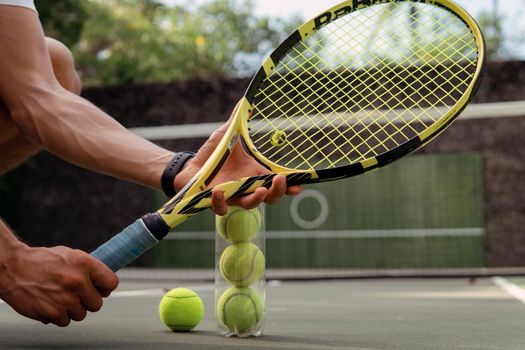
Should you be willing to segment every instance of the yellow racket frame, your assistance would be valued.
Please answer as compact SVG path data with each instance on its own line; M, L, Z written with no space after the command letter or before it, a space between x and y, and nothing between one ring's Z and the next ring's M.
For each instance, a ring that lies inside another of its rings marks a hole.
M477 42L478 52L478 60L475 73L465 93L450 110L438 120L409 141L399 147L378 156L370 157L359 162L335 169L321 170L299 170L282 167L262 156L251 140L248 131L248 122L252 108L251 101L260 84L271 75L279 59L287 53L289 49L299 41L307 39L311 34L340 16L371 5L406 1L375 0L350 0L342 2L302 25L291 35L264 61L260 70L255 76L240 103L221 142L206 163L181 192L160 209L158 213L169 227L175 227L190 216L211 206L211 191L208 187L217 170L228 157L240 136L246 148L258 161L266 166L273 174L245 178L217 185L215 188L222 190L226 199L245 193L249 193L262 186L269 186L275 174L282 174L287 176L289 184L318 182L357 175L376 169L418 149L436 137L448 127L468 104L479 84L485 65L485 40L475 20L461 7L449 0L414 1L420 3L426 3L442 7L456 14L471 30Z

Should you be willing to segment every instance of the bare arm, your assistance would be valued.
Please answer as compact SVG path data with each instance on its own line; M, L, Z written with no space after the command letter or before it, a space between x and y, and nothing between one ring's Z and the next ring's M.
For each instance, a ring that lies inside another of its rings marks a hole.
M133 134L112 118L87 101L65 90L56 80L46 47L44 37L37 15L33 11L19 7L1 6L0 14L0 68L0 98L6 105L13 120L25 136L32 139L54 154L70 162L91 170L121 178L160 190L160 175L173 153L163 149Z

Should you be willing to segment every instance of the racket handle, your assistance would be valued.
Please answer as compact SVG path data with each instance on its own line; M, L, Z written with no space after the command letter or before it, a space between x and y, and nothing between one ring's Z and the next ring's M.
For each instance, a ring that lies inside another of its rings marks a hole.
M102 262L115 272L124 267L157 244L159 240L153 236L141 219L139 219L92 252L91 255Z

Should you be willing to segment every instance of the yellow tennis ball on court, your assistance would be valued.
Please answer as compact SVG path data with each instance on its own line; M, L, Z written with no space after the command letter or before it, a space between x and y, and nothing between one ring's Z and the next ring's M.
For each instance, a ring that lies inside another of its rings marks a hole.
M257 235L261 225L261 215L258 208L247 210L237 206L230 206L226 215L222 216L216 216L216 229L222 237L232 242L247 242Z
M230 330L240 334L249 332L255 328L262 319L264 314L264 304L259 294L251 288L243 288L231 287L222 294L218 300L216 307L216 314L219 321Z
M189 331L199 324L203 317L204 308L202 300L196 293L189 289L185 288L175 288L166 293L161 300L159 307L159 311L162 322L168 326L172 331Z
M219 261L219 268L224 279L233 285L239 287L245 287L253 284L258 281L263 277L265 269L265 258L262 252L255 244L248 242L241 243L236 243L229 246L223 251Z

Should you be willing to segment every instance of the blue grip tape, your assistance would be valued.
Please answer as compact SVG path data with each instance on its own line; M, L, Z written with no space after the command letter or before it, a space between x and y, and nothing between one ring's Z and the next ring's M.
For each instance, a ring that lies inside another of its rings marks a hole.
M126 266L154 246L159 242L149 231L141 219L139 219L130 225L121 232L99 247L90 254L102 262L115 272Z

